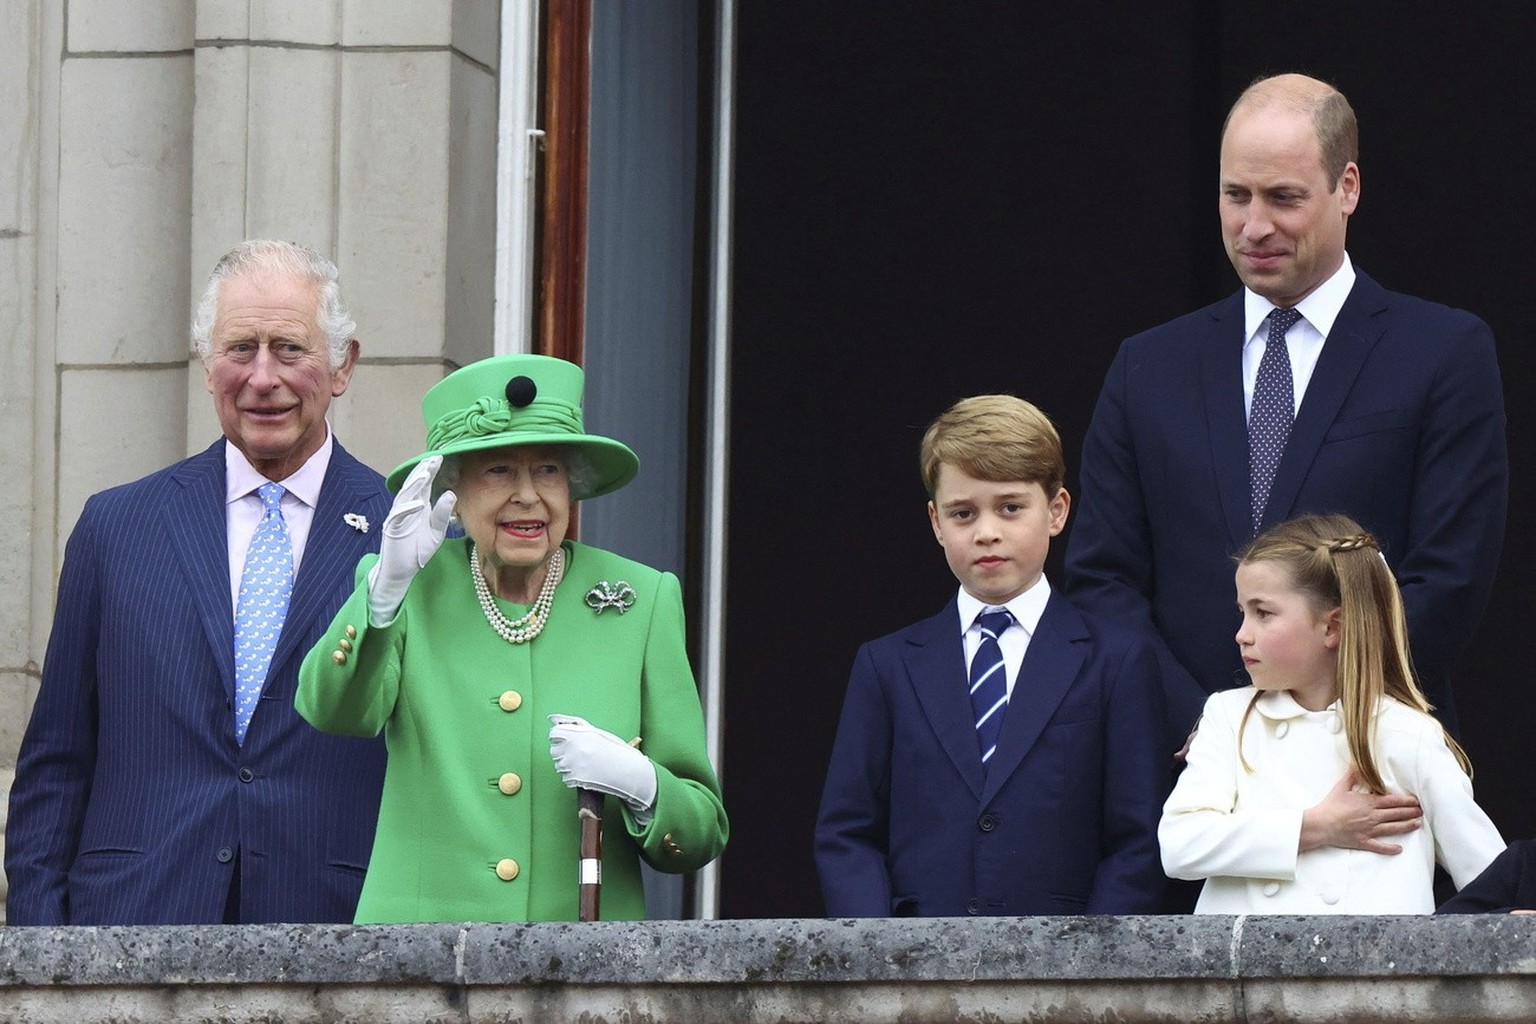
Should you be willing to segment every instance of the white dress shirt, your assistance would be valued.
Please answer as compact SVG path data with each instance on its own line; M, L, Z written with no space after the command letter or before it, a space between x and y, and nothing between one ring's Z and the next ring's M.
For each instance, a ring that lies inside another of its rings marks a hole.
M1037 583L1005 605L1014 618L1014 624L1000 635L998 642L1004 659L1007 695L1010 699L1031 638L1050 598L1051 589L1043 573ZM981 631L975 620L983 611L997 606L985 604L970 594L962 586L958 595L959 625L962 635L967 673L982 639Z
M241 451L233 443L226 443L226 528L231 591L231 609L237 612L239 589L247 551L265 510L257 489L270 481L254 468ZM321 447L295 472L279 483L285 488L281 506L293 552L293 572L296 580L333 446L333 437L328 424L326 438Z
M1295 411L1299 412L1304 394L1329 333L1353 287L1356 276L1347 252L1339 269L1295 307L1302 317L1286 333L1287 348L1292 366ZM1245 287L1244 296L1246 339L1243 351L1243 373L1245 409L1250 411L1259 365L1266 348L1269 325L1267 319L1275 304Z

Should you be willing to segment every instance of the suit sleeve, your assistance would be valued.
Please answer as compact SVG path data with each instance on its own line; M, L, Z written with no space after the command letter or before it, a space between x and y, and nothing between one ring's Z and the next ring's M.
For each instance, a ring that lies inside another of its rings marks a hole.
M891 885L887 863L889 844L889 796L892 737L891 715L869 645L863 646L855 659L829 765L815 831L815 860L828 917L882 917L891 915Z
M643 750L656 768L657 794L650 821L640 824L626 805L623 810L626 825L646 861L657 870L674 873L697 870L721 854L729 837L729 825L715 772L709 762L703 717L696 684L687 657L681 588L675 575L662 572L647 638L641 681Z
M1436 910L1436 914L1506 913L1516 909L1536 909L1535 901L1522 898L1522 890L1529 890L1536 879L1536 841L1526 840L1513 843L1496 857L1484 871Z
M378 628L369 625L366 578L378 555L368 553L358 563L354 590L301 664L294 704L299 715L323 732L362 737L378 736L392 716L398 696L402 669L402 648L409 618L405 606L390 626Z
M1152 539L1133 431L1127 406L1132 359L1130 345L1122 345L1106 376L1084 442L1080 470L1080 499L1065 556L1066 593L1081 607L1099 617L1145 635L1156 651L1167 719L1166 754L1179 750L1198 717L1206 692L1175 657L1156 629L1151 604L1153 577Z
M1237 779L1243 769L1238 745L1241 716L1234 718L1223 702L1223 693L1211 696L1189 751L1187 763L1165 805L1158 830L1163 867L1169 877L1190 880L1222 876L1290 880L1295 877L1304 807L1237 808Z
M101 593L96 544L99 498L90 499L66 547L55 616L39 692L19 754L6 827L5 867L9 883L7 918L12 925L68 925L67 875L76 856L96 762L96 656L100 637Z
M1107 711L1103 741L1105 756L1102 835L1104 848L1086 910L1090 914L1159 913L1167 882L1159 861L1157 830L1161 807L1168 794L1169 765L1156 724L1164 718L1163 697L1155 659L1145 640L1128 644L1106 688Z
M1474 316L1463 316L1459 339L1447 348L1427 401L1417 454L1407 550L1387 553L1401 586L1416 666L1431 702L1447 712L1450 676L1487 604L1502 547L1506 520L1509 480L1502 387L1491 330ZM1441 718L1455 730L1455 716L1442 713Z

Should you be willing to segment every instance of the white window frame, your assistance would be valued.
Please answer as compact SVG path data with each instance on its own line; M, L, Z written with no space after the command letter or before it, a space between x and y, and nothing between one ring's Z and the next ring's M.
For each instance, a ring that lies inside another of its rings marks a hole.
M539 79L539 0L502 0L498 89L497 215L493 354L529 353L533 350L534 238L537 158L543 134L538 125Z

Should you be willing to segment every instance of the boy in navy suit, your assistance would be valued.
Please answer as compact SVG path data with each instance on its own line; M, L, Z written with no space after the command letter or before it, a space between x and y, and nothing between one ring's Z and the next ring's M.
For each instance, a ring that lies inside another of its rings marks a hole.
M818 816L815 852L826 907L830 917L1156 913L1165 886L1155 832L1170 776L1160 730L1164 712L1155 653L1140 637L1087 617L1052 589L1042 572L1051 539L1062 531L1070 506L1060 439L1050 421L1030 403L1007 395L986 395L957 402L928 429L921 446L921 463L933 531L961 588L938 615L862 646L854 664Z

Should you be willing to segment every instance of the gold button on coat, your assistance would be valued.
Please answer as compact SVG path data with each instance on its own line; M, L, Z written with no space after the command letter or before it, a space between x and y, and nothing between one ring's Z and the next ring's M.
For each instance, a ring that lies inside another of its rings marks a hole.
M351 625L347 625L344 631L348 639L355 639L357 635L357 631L355 627Z
M516 711L521 706L523 698L517 691L509 690L502 693L497 701L502 710L510 713Z
M498 878L504 881L512 881L519 875L519 866L516 861L510 858L506 858L497 862L495 869Z
M514 795L519 792L522 787L522 780L518 774L513 772L507 772L499 777L498 786L500 792L506 795Z
M332 658L335 663L339 665L344 665L347 661L347 656L345 652L340 650L333 652Z

